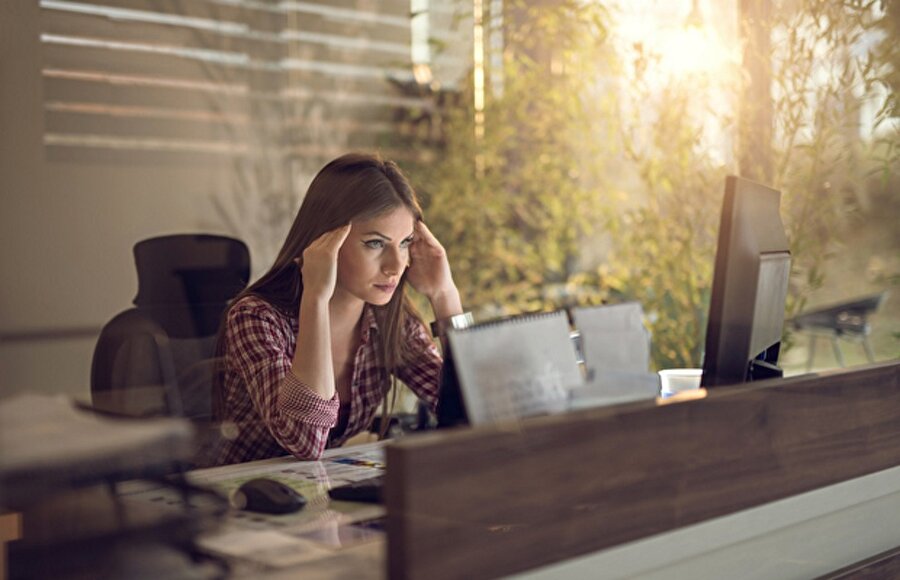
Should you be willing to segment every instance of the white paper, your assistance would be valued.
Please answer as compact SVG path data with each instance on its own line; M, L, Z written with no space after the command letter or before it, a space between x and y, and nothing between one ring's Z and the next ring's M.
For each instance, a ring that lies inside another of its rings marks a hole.
M649 369L650 355L650 334L643 324L643 312L639 303L632 302L615 305L577 308L572 310L573 321L581 336L585 363L589 373L602 373L608 371L619 373L647 373Z
M534 415L561 412L567 408L571 390L580 386L583 380L576 358L575 350L570 338L567 318L564 312L514 318L465 329L449 331L448 337L469 422L474 425L512 420Z
M582 408L655 398L659 390L658 375L649 372L650 354L650 334L643 323L643 310L638 302L623 304L577 308L572 311L573 321L581 336L582 346L588 378L584 388L574 393L570 408Z
M198 540L198 545L205 550L222 556L238 558L256 563L265 567L279 568L288 567L329 556L333 553L314 542L272 530L247 530L239 528L227 530L201 536Z
M659 395L659 384L658 375L654 373L626 372L607 371L602 373L595 373L585 384L583 388L573 392L573 396L570 402L570 409L574 410L642 400L653 400Z

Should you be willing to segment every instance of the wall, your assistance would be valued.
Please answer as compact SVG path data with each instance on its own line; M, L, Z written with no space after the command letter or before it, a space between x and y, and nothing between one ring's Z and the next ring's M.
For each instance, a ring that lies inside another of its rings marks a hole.
M396 126L429 106L420 94L410 94L409 0L349 0L298 3L294 6L200 2L159 3L142 0L78 0L74 11L70 2L15 0L0 3L0 174L3 284L0 288L0 396L23 391L58 392L88 398L92 349L103 323L129 306L137 288L131 248L140 239L161 234L198 231L236 235L250 244L255 275L260 273L280 243L311 175L325 161L349 149L374 149L384 142L384 134L415 139L414 132L393 131ZM228 22L232 32L160 21L157 12L166 9L203 22ZM237 90L173 90L166 81L225 83ZM207 59L207 52L247 58L236 66ZM122 9L137 18L117 18L105 12ZM126 77L148 80L149 84L122 82Z
M0 217L4 243L0 245L3 280L0 296L0 395L23 391L61 392L88 397L90 361L95 339L103 323L128 306L137 288L130 247L138 240L158 234L198 230L223 231L223 227L211 218L210 192L222 187L222 175L210 170L199 174L190 167L158 169L154 166L116 165L97 159L92 163L50 158L43 142L45 124L42 76L41 10L36 2L0 2L0 39L3 58L0 91L0 179L4 207Z

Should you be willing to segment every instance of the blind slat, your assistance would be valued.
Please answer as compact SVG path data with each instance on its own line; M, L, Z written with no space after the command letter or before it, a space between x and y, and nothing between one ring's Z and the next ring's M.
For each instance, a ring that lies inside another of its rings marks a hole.
M121 108L117 109L107 108L103 112L89 113L70 110L50 109L46 115L46 131L53 133L80 134L98 134L122 137L132 136L146 138L156 138L180 141L216 141L240 143L244 140L248 131L252 129L247 118L235 115L223 118L211 118L200 113L195 116L186 111L178 118L173 118L174 110L166 111L147 109Z
M376 30L349 30L345 27L335 27L330 31L324 27L302 21L305 29L288 29L272 32L264 32L243 27L240 23L231 23L221 31L163 23L122 20L113 20L103 16L70 11L44 10L44 33L112 41L245 53L259 60L277 61L282 58L314 48L317 55L330 60L381 63L410 61L408 37L391 36L386 39L374 38Z
M135 162L142 157L162 164L194 157L206 164L256 156L281 156L308 163L312 159L329 159L350 148L364 150L389 141L412 150L423 129L410 127L398 132L398 120L431 107L426 99L405 95L391 79L404 83L412 81L408 0L366 0L258 2L251 0L238 4L215 0L77 0L41 0L46 142L47 159L75 159ZM273 145L259 151L260 139ZM402 159L403 150L391 154Z
M245 85L235 85L231 87L209 83L185 83L181 81L169 82L165 79L149 77L80 75L73 71L44 71L44 99L49 102L61 102L118 104L124 106L198 109L203 108L215 112L228 112L244 110L248 107L249 91Z

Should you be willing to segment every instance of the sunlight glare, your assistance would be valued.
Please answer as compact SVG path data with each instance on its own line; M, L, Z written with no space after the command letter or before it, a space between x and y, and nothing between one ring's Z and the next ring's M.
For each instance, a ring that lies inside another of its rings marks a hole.
M735 41L728 40L732 31L722 23L722 18L728 14L720 6L714 14L718 17L698 17L696 23L687 21L693 20L689 15L685 19L685 12L691 3L683 1L666 5L667 11L654 13L654 17L647 17L656 5L647 0L620 5L621 10L616 25L616 34L622 47L641 46L644 55L648 56L646 73L649 81L661 84L681 80L689 81L692 76L702 75L719 78L728 77L731 70L740 63L739 47Z
M709 31L698 27L692 26L687 28L673 29L664 34L659 44L660 64L660 73L680 77L703 73L715 73L725 62L726 50Z

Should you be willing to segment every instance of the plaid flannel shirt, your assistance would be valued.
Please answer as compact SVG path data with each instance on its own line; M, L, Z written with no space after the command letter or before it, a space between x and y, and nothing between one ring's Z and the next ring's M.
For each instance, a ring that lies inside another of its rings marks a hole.
M361 341L354 358L347 425L341 434L330 433L337 422L340 404L337 392L330 400L323 399L294 376L291 370L298 329L298 318L286 316L258 297L248 296L240 300L231 308L227 317L225 336L224 419L237 427L236 436L222 442L215 461L218 465L275 457L289 453L303 460L318 460L326 446L336 447L369 426L384 397L375 349L380 338L372 307L365 306L361 328ZM422 323L410 317L401 337L417 355L411 364L399 370L397 375L418 397L433 409L437 405L442 358Z

